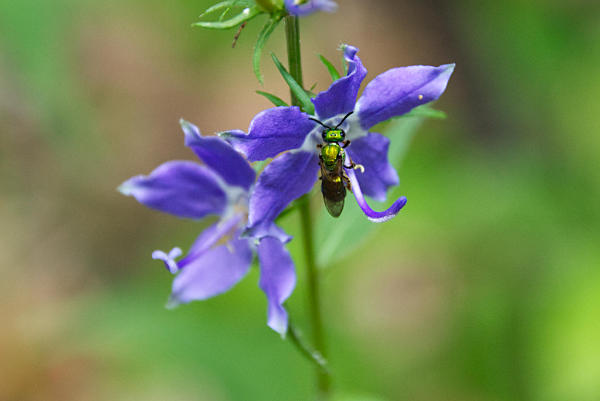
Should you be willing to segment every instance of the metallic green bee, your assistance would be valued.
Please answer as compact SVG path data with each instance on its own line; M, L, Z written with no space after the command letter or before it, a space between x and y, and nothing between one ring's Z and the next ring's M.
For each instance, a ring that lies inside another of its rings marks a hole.
M343 210L346 193L346 188L351 191L351 184L343 169L344 168L361 168L362 166L357 165L350 160L350 166L345 166L346 153L344 150L351 142L345 139L346 134L343 129L338 128L352 112L346 115L335 128L331 128L315 118L309 118L313 121L317 122L325 128L322 132L322 138L324 143L316 146L320 149L319 162L321 173L321 189L323 196L324 203L331 216L338 217Z

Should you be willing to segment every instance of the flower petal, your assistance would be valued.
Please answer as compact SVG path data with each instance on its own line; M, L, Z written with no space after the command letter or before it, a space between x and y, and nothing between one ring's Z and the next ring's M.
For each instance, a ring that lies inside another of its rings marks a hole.
M223 219L205 229L196 239L192 245L188 253L178 264L180 269L184 267L200 254L211 248L218 242L228 242L235 234L242 221L243 215L240 213L236 213L231 218Z
M195 300L203 300L227 291L243 278L248 271L252 260L252 253L248 239L235 239L225 245L221 245L202 253L188 263L177 276L174 281L169 306L173 306Z
M371 81L366 87L356 106L356 110L362 127L366 130L380 122L387 120L392 117L403 115L415 107L436 100L443 93L456 64L446 64L438 67L428 66L414 66L395 68L389 70L381 74Z
M267 159L287 150L298 148L302 145L307 134L312 130L316 123L308 119L310 116L303 112L297 107L277 107L265 110L255 116L250 125L248 135L238 130L224 132L219 134L238 150L243 152L250 162Z
M181 249L177 247L172 249L168 254L160 250L154 251L152 255L153 259L161 260L165 263L165 267L173 274L174 274L198 258L204 252L210 249L218 242L228 242L232 239L234 235L239 235L238 229L243 217L242 213L238 213L227 219L222 219L207 228L197 237L186 256L178 262L175 259L182 255Z
M337 9L337 5L334 1L330 0L310 0L306 1L290 0L285 0L285 6L289 14L297 16L304 16L318 11L335 12Z
M379 201L384 201L386 198L386 193L388 188L399 184L398 176L395 170L390 164L388 160L388 149L390 141L387 137L377 133L368 133L367 136L353 140L347 151L353 162L364 166L364 172L356 175L362 190L365 194Z
M130 178L119 187L119 191L126 195L135 197L141 203L151 208L175 215L179 217L193 218L197 219L210 214L222 214L227 204L227 197L220 184L220 179L210 170L193 162L185 161L170 161L159 166L147 176L141 175Z
M354 170L350 169L345 169L352 186L352 191L359 205L369 220L376 222L384 222L392 218L403 208L407 201L406 197L401 197L395 201L391 207L382 212L375 212L369 207L361 191L361 189L355 175Z
M273 237L265 237L260 241L257 251L260 264L260 275L259 286L265 292L268 302L268 326L283 336L287 330L288 318L287 313L283 306L283 302L291 295L296 283L296 278L293 262L289 253L281 241Z
M228 184L241 187L247 189L254 183L255 177L255 172L243 156L239 153L228 143L224 140L218 137L203 137L196 126L182 119L180 123L185 134L185 144L192 149L199 158L209 167L220 175Z
M325 120L337 115L344 115L354 110L357 96L360 86L367 73L367 71L362 64L360 59L356 54L359 50L352 46L346 45L344 49L344 56L348 64L348 72L346 76L340 78L331 84L327 90L320 93L312 100L315 106L316 113L320 120Z
M274 224L275 219L289 203L311 190L317 178L317 172L319 168L317 152L293 151L284 154L270 163L260 175L254 190L250 198L248 233L256 238L260 238L271 235L281 239L281 232Z

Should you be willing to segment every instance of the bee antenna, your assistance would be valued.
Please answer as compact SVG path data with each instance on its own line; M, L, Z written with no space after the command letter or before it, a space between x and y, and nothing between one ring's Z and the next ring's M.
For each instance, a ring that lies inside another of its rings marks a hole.
M352 113L353 115L353 111L350 112L343 117L343 118L338 124L335 128L336 129L345 121L347 117L349 117Z
M315 121L316 122L326 128L331 130L332 128L327 125L326 125L317 119L310 117L309 116L309 120Z

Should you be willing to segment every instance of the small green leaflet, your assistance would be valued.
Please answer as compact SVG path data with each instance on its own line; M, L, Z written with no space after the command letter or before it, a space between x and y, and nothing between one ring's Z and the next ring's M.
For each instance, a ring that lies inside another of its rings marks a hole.
M263 49L268 39L283 17L280 15L274 15L268 20L261 30L258 37L254 50L252 63L254 72L255 75L261 85L263 84L263 79L262 75L260 71L260 60Z
M224 15L232 8L237 6L240 7L246 7L244 8L250 7L253 5L251 1L237 0L227 0L229 1L224 1L216 4L210 7L201 14L198 18L201 18L211 13L222 10L225 10L219 19L220 22Z
M318 83L316 82L309 88L311 89L305 89L305 91L309 96L309 97L313 98L317 96L317 94L312 91L316 88L316 87Z
M270 93L256 90L256 93L261 95L268 99L270 101L276 106L281 106L288 107L289 105L284 101L280 98Z
M319 55L320 61L324 64L328 71L332 79L332 81L335 81L340 78L340 74L339 73L333 64L326 58L322 55Z
M235 27L243 23L252 19L258 15L263 12L256 6L252 6L254 7L246 8L241 12L235 16L227 20L223 21L203 21L192 24L192 26L198 26L210 29L230 29Z
M302 110L309 114L314 114L314 106L310 99L309 95L306 92L296 81L283 66L274 53L271 53L272 58L277 68L288 85L291 91L298 100L300 102Z

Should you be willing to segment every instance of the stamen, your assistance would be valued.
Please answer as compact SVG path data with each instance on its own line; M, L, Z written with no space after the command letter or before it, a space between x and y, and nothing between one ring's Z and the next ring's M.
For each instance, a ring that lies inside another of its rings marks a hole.
M363 173L365 172L365 169L363 165L359 164L355 164L353 168L355 170L360 170L362 174Z
M424 96L421 94L419 94L418 97L419 100L422 100Z

